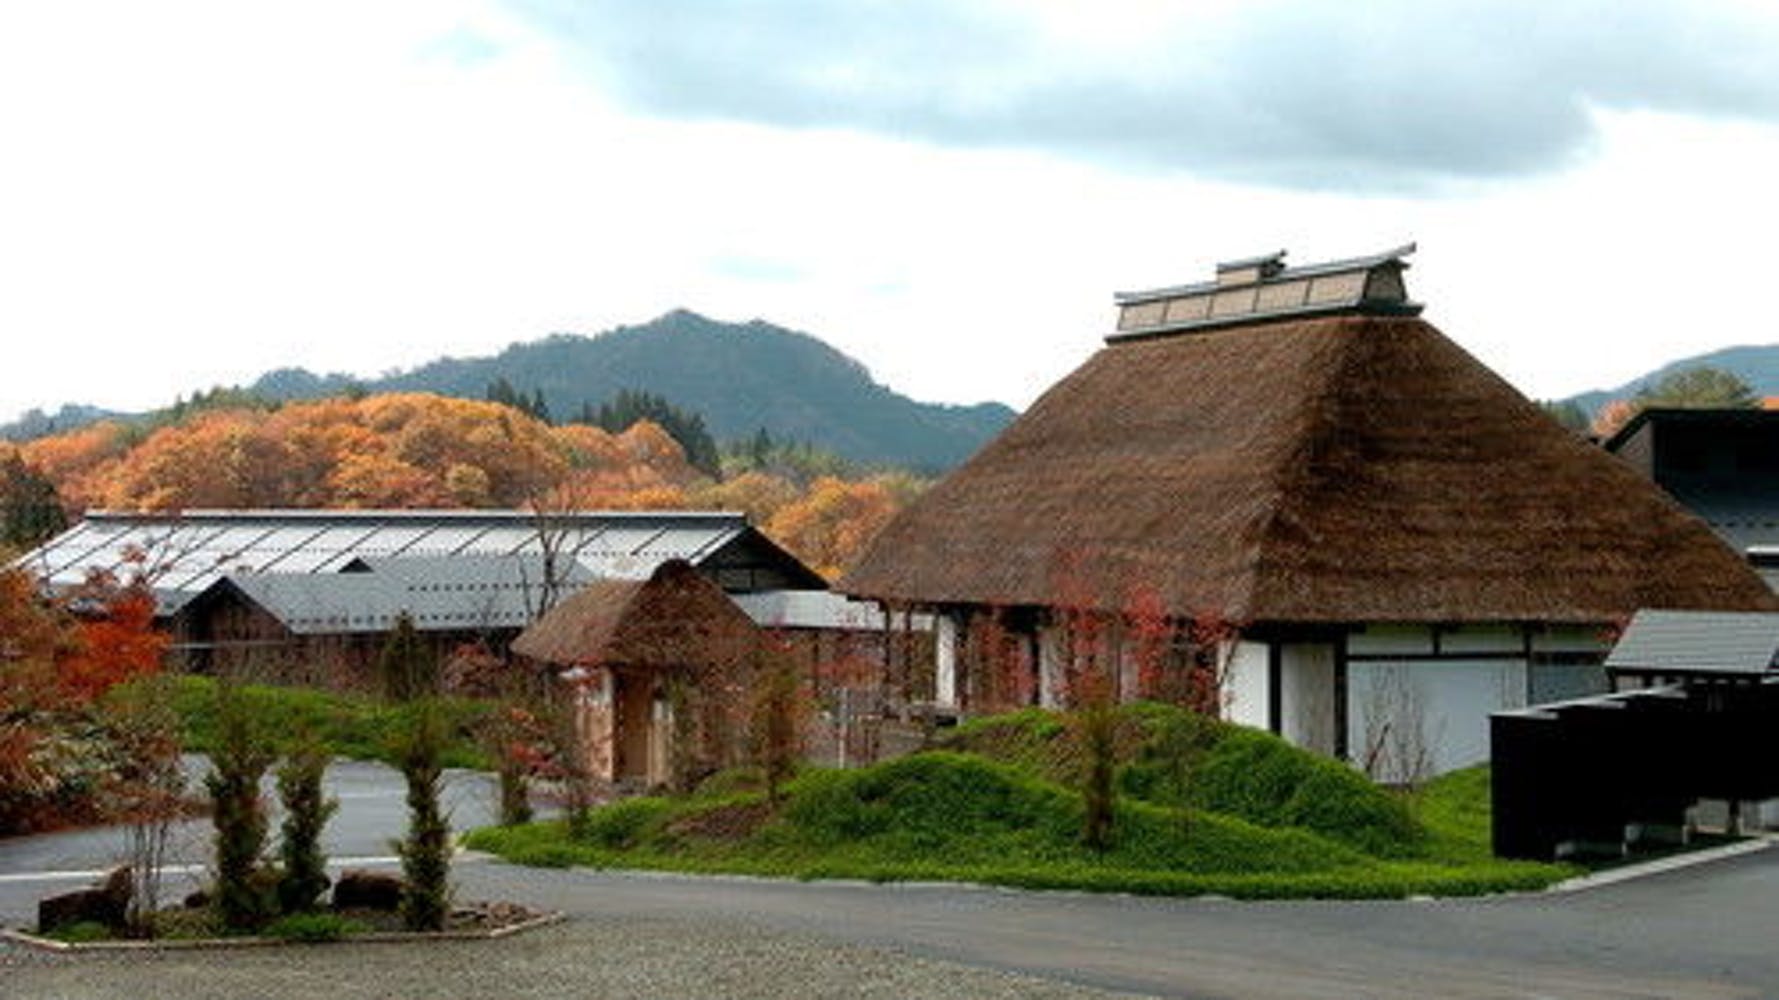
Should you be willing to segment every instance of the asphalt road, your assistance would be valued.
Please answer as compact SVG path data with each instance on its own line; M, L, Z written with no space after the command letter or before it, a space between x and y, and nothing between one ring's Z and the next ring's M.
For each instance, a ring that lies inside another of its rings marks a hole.
M127 857L128 827L103 827L0 840L0 923L19 924L34 919L36 897L87 882L91 871L113 867ZM340 808L324 830L324 848L338 864L378 864L393 855L390 840L401 835L407 820L404 785L398 772L382 764L340 760L330 766L325 778L326 792L340 802ZM443 777L441 798L456 830L491 824L496 816L497 790L491 774L449 769ZM206 817L176 824L170 838L169 864L181 870L168 880L175 895L196 886L210 855L213 828ZM204 757L187 756L188 787L197 792L209 764ZM271 808L271 835L275 841L279 816L270 776L264 785Z
M859 955L887 953L912 957L936 969L1021 974L1031 982L1150 995L1202 998L1405 997L1779 997L1779 849L1580 892L1445 901L1247 903L1008 891L950 886L882 886L523 869L484 859L466 859L454 869L461 897L506 898L567 911L575 920L548 932L552 944L538 958L570 953L594 965L630 952L599 947L620 926L648 927L650 939L676 943L649 961L683 964L688 975L703 970L739 936L762 935L844 963ZM363 794L342 804L340 844L377 847L399 828L399 790L386 770L351 764L337 786ZM82 864L75 849L0 841L0 923L23 924L50 883L17 866L41 857ZM475 781L465 778L459 810L470 810ZM793 980L776 996L812 995ZM303 959L313 964L331 961L325 948ZM514 983L528 974L515 965Z
M1451 997L1779 997L1779 851L1768 851L1583 892L1448 901L1243 903L1213 900L1164 900L936 886L880 886L525 870L497 863L463 866L458 873L466 894L519 897L590 918L630 917L685 926L740 925L894 950L922 957L1138 994L1203 998Z

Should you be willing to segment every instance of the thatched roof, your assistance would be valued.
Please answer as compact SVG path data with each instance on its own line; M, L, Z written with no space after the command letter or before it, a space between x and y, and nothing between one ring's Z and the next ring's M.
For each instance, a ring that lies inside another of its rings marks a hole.
M1135 587L1153 588L1174 615L1220 615L1237 622L1607 622L1646 607L1758 610L1779 607L1759 578L1703 525L1633 470L1567 430L1427 323L1417 318L1347 315L1277 322L1113 343L1045 394L1023 417L886 527L841 589L856 595L929 604L1056 605L1075 593L1103 610L1124 606Z
M658 669L696 668L734 664L747 656L757 638L757 627L722 590L682 559L663 563L647 580L597 580L557 605L515 638L513 651L530 659L562 667L595 666Z

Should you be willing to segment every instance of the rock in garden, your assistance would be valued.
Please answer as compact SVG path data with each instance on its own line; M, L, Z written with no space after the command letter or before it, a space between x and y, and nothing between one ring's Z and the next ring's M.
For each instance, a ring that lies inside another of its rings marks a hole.
M77 923L88 922L98 923L115 930L126 927L128 907L133 891L133 880L130 867L124 866L114 870L95 886L43 899L38 904L38 928L40 932L48 932Z
M334 909L367 909L385 911L394 911L398 908L404 884L398 876L359 870L343 871L333 889L332 905Z

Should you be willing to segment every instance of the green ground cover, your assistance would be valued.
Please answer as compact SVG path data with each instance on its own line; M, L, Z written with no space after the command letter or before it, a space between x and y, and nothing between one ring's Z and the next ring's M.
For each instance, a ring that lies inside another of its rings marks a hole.
M393 704L371 696L333 693L309 688L244 685L238 690L254 719L261 721L276 738L295 738L302 733L313 733L333 756L393 763L391 735L407 731L412 706ZM212 750L216 736L216 690L213 678L181 675L173 680L173 703L181 722L185 748L196 753ZM488 711L486 704L470 699L452 698L443 700L449 736L443 762L449 767L489 769L492 762L473 736L473 727Z
M1054 714L1032 711L972 722L947 738L941 748L854 771L808 770L792 781L778 803L731 774L690 796L628 799L596 810L577 839L561 821L475 831L468 845L522 863L876 880L954 880L1014 886L1178 895L1217 894L1243 898L1389 898L1418 894L1459 895L1538 888L1574 873L1566 866L1500 861L1489 857L1486 771L1462 772L1433 783L1412 799L1377 787L1344 766L1297 749L1270 735L1213 722L1161 705L1121 709L1119 795L1111 848L1099 853L1081 845L1082 803L1072 784L1081 762L1069 724Z

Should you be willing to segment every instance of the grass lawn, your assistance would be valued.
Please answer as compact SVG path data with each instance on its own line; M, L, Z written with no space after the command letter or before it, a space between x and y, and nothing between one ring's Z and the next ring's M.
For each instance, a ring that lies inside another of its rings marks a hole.
M306 688L245 685L239 691L253 718L261 721L275 738L290 739L306 732L314 733L334 756L393 763L391 736L405 730L411 707L389 703L370 696L337 694ZM216 691L213 679L193 676L172 677L173 704L181 722L186 750L207 753L214 745L216 729ZM488 709L484 704L471 699L444 699L450 737L444 756L445 766L482 769L491 767L487 754L474 739L472 728Z
M852 771L809 770L792 781L779 803L730 779L690 796L627 799L595 811L578 839L561 821L475 831L468 844L520 863L878 880L953 880L1013 886L1177 895L1217 894L1243 898L1389 898L1418 894L1459 895L1538 888L1575 873L1569 866L1500 861L1488 856L1487 772L1463 772L1434 783L1412 800L1378 788L1344 766L1291 747L1271 735L1208 721L1160 705L1122 709L1120 794L1111 849L1098 853L1081 845L1082 797L1065 783L1080 766L1071 728L1058 716L1032 711L970 723L948 740L948 747Z

